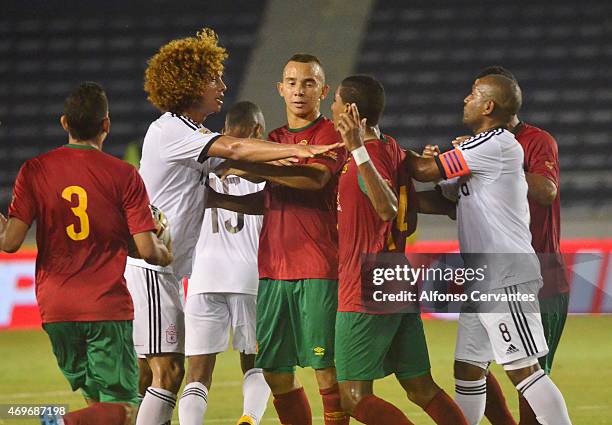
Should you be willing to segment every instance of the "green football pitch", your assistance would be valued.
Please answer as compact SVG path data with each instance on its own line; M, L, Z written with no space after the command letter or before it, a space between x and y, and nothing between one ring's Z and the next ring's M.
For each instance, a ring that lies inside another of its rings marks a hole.
M569 318L560 348L556 357L552 377L564 394L574 425L589 425L612 424L612 336L612 316L574 316ZM45 333L41 331L0 331L0 404L18 405L32 403L67 403L72 410L84 407L84 402L78 393L72 393L56 365ZM217 362L205 423L234 425L242 410L241 375L237 354L232 352L221 355ZM428 320L426 327L434 378L449 394L453 395L452 364L456 327L456 323ZM427 416L408 401L400 386L390 377L375 384L375 393L400 407L415 424L434 424ZM311 402L315 424L322 424L320 399L311 370L299 370L299 376L307 391ZM493 367L503 385L513 413L517 414L516 393L498 366ZM262 423L278 423L271 402ZM0 424L15 425L39 423L33 420L0 420Z

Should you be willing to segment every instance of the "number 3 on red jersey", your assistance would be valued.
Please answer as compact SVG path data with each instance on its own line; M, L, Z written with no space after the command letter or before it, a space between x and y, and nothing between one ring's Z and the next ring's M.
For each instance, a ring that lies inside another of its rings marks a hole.
M69 202L72 206L73 195L76 195L78 204L75 206L71 207L73 214L79 219L80 231L76 232L74 223L66 227L66 233L72 240L79 241L86 239L89 235L90 231L89 222L89 218L86 211L87 209L87 193L81 186L67 186L62 192L62 198Z

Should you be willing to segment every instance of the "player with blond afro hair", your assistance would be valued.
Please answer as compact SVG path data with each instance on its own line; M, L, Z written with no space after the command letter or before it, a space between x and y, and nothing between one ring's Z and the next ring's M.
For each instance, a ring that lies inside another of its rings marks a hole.
M204 89L210 81L222 75L224 70L224 61L228 55L226 49L218 45L218 36L211 28L204 28L194 37L190 37L174 40L163 46L148 62L148 66L145 72L144 88L148 95L148 100L160 110L178 113L183 111L198 101Z

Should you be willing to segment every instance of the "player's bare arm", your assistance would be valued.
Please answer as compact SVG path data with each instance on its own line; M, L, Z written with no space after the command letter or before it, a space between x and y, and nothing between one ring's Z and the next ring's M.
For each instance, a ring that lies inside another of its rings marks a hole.
M424 214L441 215L445 215L454 220L456 219L456 203L453 202L444 197L440 192L436 190L424 191L417 192L418 206L418 213Z
M4 215L0 214L0 251L11 253L16 252L21 246L27 234L29 228L28 224L17 218L13 217L7 219Z
M220 157L238 161L253 162L266 162L293 158L304 159L311 158L342 146L339 143L327 145L289 145L276 143L257 139L247 138L237 138L229 136L221 136L213 143L208 152L208 156Z
M207 193L206 208L220 208L244 214L261 215L264 213L264 195L263 191L260 191L241 196L219 193L209 186L207 186Z
M244 179L256 184L265 182L265 179L255 175L243 170L237 168L233 168L234 161L230 160L227 160L215 168L214 173L223 181L227 176L233 175Z
M428 182L440 180L443 176L436 161L436 157L427 157L420 155L413 151L407 149L406 154L407 154L405 163L413 177L420 182Z
M351 104L347 113L341 114L338 123L337 128L341 135L346 147L353 156L358 166L358 170L365 184L367 195L380 218L385 221L391 220L397 215L398 203L396 195L388 182L383 179L368 156L364 143L366 119L361 120L358 109L356 104Z
M541 205L548 208L555 200L557 195L557 187L553 181L546 177L538 174L526 172L526 178L528 185L528 197L533 199Z
M263 163L231 162L231 169L225 171L220 175L225 175L234 174L243 177L245 174L250 177L260 178L267 181L289 187L294 189L307 190L320 190L328 183L331 178L331 173L325 165L317 163L296 165L292 166L278 165L267 163ZM323 146L335 146L333 145L320 145Z
M437 145L427 145L423 151L422 156L411 150L406 151L407 157L405 162L406 166L411 174L417 181L424 182L434 182L443 179L444 180L459 176L469 175L471 172L466 164L460 149L456 148L441 154Z
M171 248L167 247L150 231L133 234L133 239L140 258L144 259L148 264L163 266L167 266L172 263L173 257L171 252Z

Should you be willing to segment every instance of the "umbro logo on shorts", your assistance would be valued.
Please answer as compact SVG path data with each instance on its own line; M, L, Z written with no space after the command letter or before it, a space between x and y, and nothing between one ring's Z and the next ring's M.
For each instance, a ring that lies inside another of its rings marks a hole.
M314 348L313 351L316 356L324 356L325 352L325 349L322 347L318 346Z
M513 354L519 352L520 350L512 344L509 344L511 345L507 348L506 355L508 355Z

